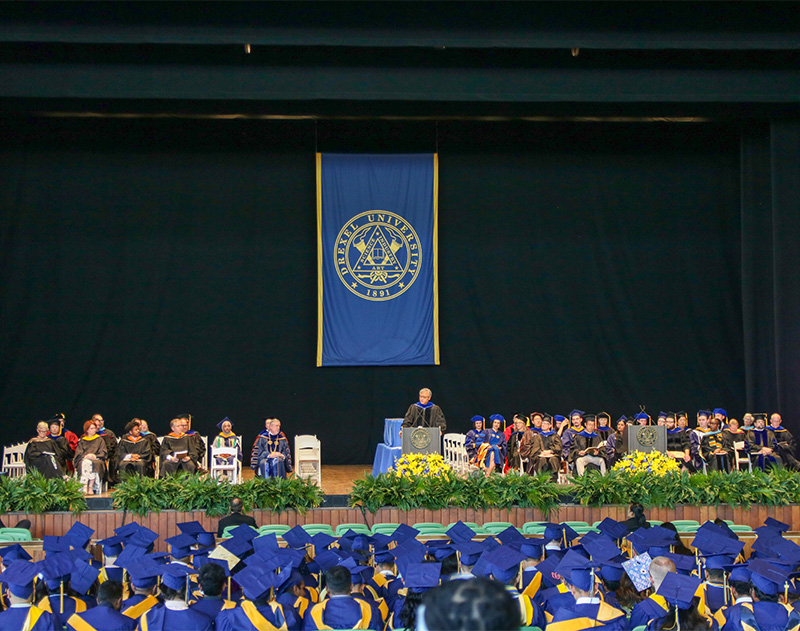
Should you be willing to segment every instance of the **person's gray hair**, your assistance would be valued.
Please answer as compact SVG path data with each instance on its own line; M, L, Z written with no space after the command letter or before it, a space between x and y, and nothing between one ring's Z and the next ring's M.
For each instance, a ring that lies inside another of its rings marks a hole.
M419 393L421 396L423 393L427 393L430 396L432 396L432 391L428 388L424 388L420 390Z
M653 557L649 570L650 574L653 580L654 591L658 589L666 576L669 572L676 573L676 568L675 563L667 557L662 556Z

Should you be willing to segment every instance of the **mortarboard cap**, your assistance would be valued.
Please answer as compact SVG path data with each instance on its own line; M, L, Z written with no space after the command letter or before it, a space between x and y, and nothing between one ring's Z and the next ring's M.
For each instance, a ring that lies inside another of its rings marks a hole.
M511 526L499 533L495 536L504 544L508 544L517 541L525 541L525 536L521 534L519 530L515 526Z
M420 531L406 524L401 523L390 536L395 542L400 543L404 540L416 538Z
M650 416L644 412L640 412L636 414L635 413L634 420L650 420Z
M718 526L712 523L708 523L698 530L692 542L692 546L700 551L704 556L717 555L722 554L736 556L741 552L744 547L744 542L732 539L726 536L724 530Z
M342 556L335 551L331 550L325 550L318 554L317 554L314 560L319 565L320 569L324 572L339 564L342 558Z
M519 552L528 559L538 559L542 556L545 544L548 542L543 538L535 538L527 537L524 542L521 542L518 547Z
M473 424L479 422L485 422L484 416L476 415L471 418L471 421Z
M458 543L455 546L460 556L460 560L463 565L470 566L474 565L484 550L484 546L482 542L469 541Z
M125 545L135 545L144 548L148 551L152 550L154 542L158 539L159 535L149 528L141 526L132 534L128 537Z
M494 414L490 416L490 420L493 421L498 420L505 423L505 420L503 416L499 414Z
M65 553L56 553L48 555L44 560L37 563L41 574L45 580L49 590L58 589L60 583L73 571L75 564L69 552Z
M490 567L490 572L494 578L505 584L510 583L518 574L520 570L520 564L526 559L522 554L510 547L506 546L502 546L497 550L491 552Z
M142 562L146 554L146 549L140 546L129 544L125 548L116 558L115 565L128 569L133 566Z
M772 595L777 594L781 591L787 578L787 574L776 566L761 559L755 559L750 562L748 568L751 573L751 583L760 590L766 594Z
M660 411L658 415L658 418L661 419L666 419L667 417L667 412L661 411Z
M144 589L149 589L156 585L158 576L160 575L160 566L152 562L148 563L141 563L132 565L126 569L131 578L131 583L135 588ZM207 558L202 563L209 562Z
M728 581L751 582L751 572L747 563L741 563L739 564L734 564L726 566L724 569L729 572Z
M126 540L125 537L118 535L113 536L96 542L103 547L103 555L110 557L117 557L123 550L123 544Z
M429 562L423 563L413 563L407 563L404 569L403 578L405 586L415 592L424 592L434 587L438 586L441 573L441 563L433 563Z
M649 588L652 584L649 573L649 569L651 562L651 558L646 551L622 563L623 569L629 577L635 588L640 592Z
M43 548L44 552L49 553L66 552L70 551L73 542L72 540L62 536L46 536L43 537Z
M0 557L3 561L5 565L9 565L12 561L19 560L24 560L29 561L33 559L19 543L15 543L10 545L0 548Z
M316 551L322 550L327 548L331 545L337 541L335 537L323 532L318 532L311 537L315 550ZM366 548L368 549L369 545L368 542Z
M573 409L569 414L569 418L571 419L572 417L578 415L576 416L583 417L585 413L586 412L577 409Z
M657 594L663 597L666 601L680 609L684 610L690 608L696 592L701 583L700 579L694 576L688 576L679 574L672 572L667 573L657 591Z
M627 423L628 419L626 415L622 415L617 419L617 423L621 421Z
M674 553L667 553L662 555L672 560L676 567L676 572L683 574L689 574L696 569L696 557Z
M787 531L791 528L789 525L768 516L765 520L764 525L768 527L776 530L782 533Z
M227 422L231 423L231 427L233 427L233 422L227 417L226 417L220 421L217 425L218 429L222 432L222 425L226 422Z
M624 572L621 561L624 560L624 557L618 557L619 560L606 560L602 562L599 572L604 580L616 582L620 580Z
M252 551L253 547L252 542L242 538L234 537L220 543L219 547L223 547L226 551L240 559Z
M64 536L72 539L73 546L77 548L84 548L90 541L92 536L95 532L95 530L86 526L80 522L76 521L70 527Z
M588 539L587 541L586 537L582 538L581 543L594 560L600 562L604 562L621 554L620 548L616 545L612 539L604 535L601 536Z
M622 539L624 537L629 533L628 528L623 524L606 516L597 526L597 529L614 540Z
M280 547L275 533L269 533L253 539L251 543L255 552L258 552L265 549L274 551L278 551Z
M94 567L90 564L79 560L74 566L74 570L70 576L70 587L78 593L84 595L87 593L97 579L100 573L98 569Z
M576 531L566 524L544 523L545 529L544 535L547 540L561 540L565 538L568 542L578 538L580 536Z
M566 417L565 417L561 415L554 415L553 417L553 421L557 424L562 422L566 420Z
M173 590L178 591L185 587L187 582L187 575L194 573L193 569L185 565L178 563L170 563L162 566L158 566L158 569L161 574L163 584L167 587Z
M133 535L141 526L135 521L134 521L114 529L114 533L121 536L126 537Z
M170 546L172 559L178 559L187 557L193 554L192 546L197 544L194 538L185 534L180 534L164 540Z
M444 546L437 546L430 552L436 560L436 561L440 562L449 557L453 555L457 552L454 546L448 544Z
M727 418L727 414L724 408L716 408L712 411L714 415L719 414Z
M556 572L568 583L581 590L590 591L594 583L594 570L599 566L595 563L585 558L581 557L582 560L577 559L573 562L567 560L568 552L556 568Z
M698 418L701 416L707 416L705 417L711 416L711 412L710 410L700 409L702 410L698 410L697 414Z
M254 528L250 526L245 524L241 524L235 528L230 531L231 537L240 539L250 542L258 536L258 531Z
M0 583L7 584L9 591L15 596L22 598L29 598L33 591L33 581L39 570L36 564L26 560L18 559L9 563L4 571L0 575Z
M291 548L298 549L302 548L312 543L311 537L301 526L297 525L282 535L283 538Z
M456 544L472 540L476 535L475 531L461 521L459 521L447 530L448 537Z
M374 556L374 560L375 564L394 563L394 557L390 551L386 548L382 548L380 549L375 549Z
M710 555L705 558L705 567L709 570L724 570L726 566L733 564L736 558L722 553L717 555Z

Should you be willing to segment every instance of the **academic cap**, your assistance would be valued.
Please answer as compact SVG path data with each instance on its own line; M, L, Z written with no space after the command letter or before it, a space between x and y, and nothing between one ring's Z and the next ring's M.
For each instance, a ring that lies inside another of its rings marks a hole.
M160 537L157 533L150 529L143 526L140 526L135 532L128 537L125 546L134 545L144 548L148 551L152 551L155 541Z
M751 582L751 572L748 564L744 563L732 564L725 567L724 569L729 572L728 580L730 581Z
M595 422L597 417L593 414L585 414L583 418L585 423L590 422Z
M605 517L597 526L597 529L614 540L622 539L624 537L628 534L628 528L623 524L609 517Z
M565 533L568 542L578 538L580 536L576 531L566 524L544 523L545 529L544 535L547 540L562 540Z
M395 557L398 568L405 562L422 562L427 554L427 547L414 539L409 539L394 548L392 552Z
M692 546L700 551L705 556L725 554L728 555L736 556L741 552L744 547L744 542L731 539L725 535L723 529L714 524L708 524L703 529L699 529L692 542Z
M711 411L702 409L698 410L697 414L698 418L701 416L705 416L707 417L712 415Z
M44 578L49 589L57 589L60 583L73 571L75 564L69 553L56 553L47 556L45 559L37 563L40 573Z
M374 560L375 564L394 563L394 557L391 552L386 547L380 548L381 549L376 548L374 554Z
M751 573L751 583L760 590L766 594L772 595L777 594L781 591L788 575L776 566L761 559L754 559L747 565Z
M696 567L696 562L695 557L670 552L663 555L673 561L676 567L676 572L683 574L690 574Z
M694 576L688 576L670 572L667 573L657 591L657 594L663 597L666 601L682 610L688 609L692 604L696 592L701 583L700 579Z
M416 538L417 534L418 536L420 531L406 524L400 524L390 536L391 538L399 544L404 540Z
M604 580L616 582L620 580L624 572L621 561L617 561L609 559L604 561L600 565L599 573ZM623 556L618 558L623 559Z
M417 593L424 592L439 585L441 570L441 563L436 563L427 562L423 563L409 563L404 567L403 578L406 587Z
M519 552L524 555L528 559L537 559L541 557L545 546L547 542L545 538L532 538L528 537L522 542L517 542Z
M320 550L325 549L337 541L335 537L323 532L318 532L311 537L315 550ZM367 550L369 546L368 542L366 548Z
M574 563L568 562L566 556L556 568L556 572L568 583L579 589L586 591L591 590L594 582L594 571L599 565L587 559L577 560Z
M472 540L476 535L474 530L460 520L447 530L447 536L456 544Z
M95 532L95 530L85 525L78 521L75 521L70 527L64 536L72 539L74 547L79 548L84 548L90 541L92 536Z
M220 429L221 432L222 430L222 425L226 422L227 422L231 423L231 427L233 427L233 422L227 417L226 417L220 421L217 425L218 429Z
M630 534L628 538L633 545L637 552L648 552L651 557L659 555L649 551L653 548L668 549L670 545L674 545L677 537L676 533L666 528L659 526L653 526L650 528L640 528Z
M707 570L724 570L726 566L733 564L735 560L735 556L721 554L705 556L705 566Z
M622 415L617 419L617 423L620 421L626 422L627 424L628 419L626 415Z
M576 415L582 418L584 416L585 412L577 409L573 409L569 414L569 418L571 419L572 417Z
M126 569L131 578L131 582L133 587L141 589L149 589L156 585L157 581L157 577L161 575L160 566L152 562L150 563L141 563L133 565Z
M467 541L466 542L458 543L455 546L460 555L460 560L463 565L471 566L475 564L484 550L484 546L481 542Z
M196 544L195 538L185 534L180 534L164 540L170 546L173 559L178 559L190 556L193 554L192 546Z
M248 541L248 542L254 539L259 536L257 530L250 526L245 524L241 524L230 531L232 537Z
M135 521L134 521L114 529L114 533L124 537L128 537L134 534L142 526Z
M754 413L753 416L754 421L757 420L762 420L766 422L767 420L768 415L765 413Z
M494 414L490 416L490 420L493 421L498 420L504 423L505 423L505 419L502 415L498 414Z
M776 555L782 560L790 564L795 565L800 564L800 546L793 541L782 538L776 538L771 541L772 553Z
M19 543L15 543L10 545L0 548L0 555L5 565L7 565L16 560L24 560L29 561L33 559Z
M650 416L644 412L639 412L634 416L634 420L650 420Z
M85 595L89 590L97 579L101 571L88 563L79 560L75 565L70 577L70 587L80 594Z
M489 559L490 572L495 579L507 584L519 573L521 564L526 558L514 549L507 546L503 546L496 551L492 551L490 561Z
M186 577L190 574L195 573L195 570L179 563L171 563L157 568L160 573L162 582L165 586L173 590L178 591L186 586L187 581Z
M256 553L264 549L275 551L279 551L280 547L275 533L269 533L253 539L251 543Z
M485 418L479 415L476 415L471 418L471 423L472 421L473 425L478 422L485 422Z
M610 537L604 536L592 538L588 540L584 537L581 541L582 545L595 561L604 562L621 554L621 550Z
M302 548L312 543L311 537L301 526L297 525L282 535L283 538L291 548L297 549Z
M555 551L541 562L537 564L536 569L539 570L542 576L542 583L549 587L553 587L558 584L559 580L551 576L565 554L565 552L559 551Z
M129 544L125 548L116 558L115 565L128 569L142 562L146 554L146 549L140 546Z
M525 536L521 534L519 530L515 526L511 526L497 534L496 537L504 544L508 544L512 542L521 540L523 541L525 540Z
M661 411L660 411L658 415L659 420L660 419L662 418L666 419L667 417L667 412Z
M553 422L557 424L562 422L566 420L566 416L558 415L558 414L553 416Z
M782 533L787 531L791 528L789 525L768 516L765 520L764 525L771 528L777 530Z
M33 581L39 571L38 565L26 560L18 559L9 563L4 571L0 575L0 583L5 583L12 594L20 598L29 598L33 591Z
M640 592L650 587L652 584L649 574L649 568L652 560L648 553L644 552L622 563L623 569L629 577L635 588Z
M440 562L449 557L456 554L456 549L452 545L448 544L444 546L439 546L435 548L430 552L436 560L436 561Z
M725 410L722 408L716 408L712 411L714 415L719 414L727 418L727 414Z
M253 546L250 540L243 539L243 538L234 537L220 543L218 547L221 547L234 556L240 559L242 558L252 550Z
M74 540L61 536L46 536L43 537L43 549L45 553L68 552L71 548Z
M327 571L338 564L342 560L342 556L334 550L325 550L318 554L317 554L314 560L323 572Z
M121 554L123 550L123 542L125 544L126 538L119 535L116 535L96 542L103 547L103 555L110 557L115 557Z

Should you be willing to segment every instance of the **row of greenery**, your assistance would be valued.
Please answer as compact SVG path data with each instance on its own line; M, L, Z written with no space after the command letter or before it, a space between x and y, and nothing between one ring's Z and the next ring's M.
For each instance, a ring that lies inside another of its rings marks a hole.
M777 506L800 503L800 475L782 468L768 471L696 474L674 473L663 475L647 472L610 471L604 476L592 471L567 486L558 486L545 474L530 476L518 474L460 477L448 472L432 477L417 477L386 474L375 477L368 475L355 482L348 503L372 513L387 505L406 510L421 508L435 510L451 507L478 509L519 507L540 509L545 515L565 501L594 506L639 502L646 507L672 507L678 504L748 506L755 504ZM221 484L207 476L193 476L182 473L162 480L136 476L123 479L111 492L115 508L139 515L171 509L181 511L204 510L208 516L226 515L232 497L242 497L247 511L255 508L275 511L295 510L301 513L321 505L324 496L317 486L302 479L256 478L238 485ZM24 479L0 477L0 514L8 512L41 513L47 511L68 511L79 513L88 508L80 483L73 479L46 479L38 473L30 473Z

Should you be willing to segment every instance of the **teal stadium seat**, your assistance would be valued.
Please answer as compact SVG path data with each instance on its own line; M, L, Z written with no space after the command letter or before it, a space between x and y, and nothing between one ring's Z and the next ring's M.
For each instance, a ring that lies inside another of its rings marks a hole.
M278 536L282 536L286 532L292 528L288 525L282 524L265 524L258 528L259 535L271 534L275 534Z
M7 537L12 537L13 542L14 541L22 542L34 540L31 533L28 529L9 527L0 528L0 534L1 534Z
M377 523L373 525L372 530L372 534L379 534L392 535L397 528L401 524L397 523L386 522L384 523Z
M340 536L344 534L349 530L351 530L359 534L363 534L368 535L372 534L370 528L364 524L360 523L342 523L337 526L335 530L336 536Z
M309 535L313 535L321 532L327 534L331 536L335 536L335 532L332 526L328 524L315 524L305 524L301 526Z

